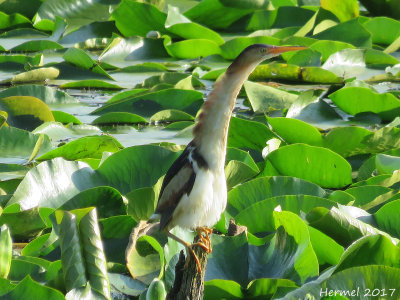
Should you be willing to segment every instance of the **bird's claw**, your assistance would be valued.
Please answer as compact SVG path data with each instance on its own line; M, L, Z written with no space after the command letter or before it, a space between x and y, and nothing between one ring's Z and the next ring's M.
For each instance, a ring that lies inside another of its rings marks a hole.
M200 262L196 254L193 249L193 246L202 246L197 243L193 243L193 244L186 245L186 251L188 255L188 256L185 263L184 268L186 268L188 267L190 258L189 257L189 252L195 261L197 268L197 269L200 274L202 273L202 269L200 263Z
M210 236L212 234L213 230L209 228L204 227L200 227L196 229L197 233L197 234L200 239L201 246L199 243L199 247L200 245L209 255L212 251L212 248Z
M198 242L186 245L186 249L188 254L190 253L191 255L194 259L199 273L202 273L200 262L198 258L193 249L194 246L197 246L203 248L206 253L211 253L212 249L210 235L212 233L212 229L203 227L199 227L196 231L200 241ZM189 256L185 263L184 268L188 267L189 260Z

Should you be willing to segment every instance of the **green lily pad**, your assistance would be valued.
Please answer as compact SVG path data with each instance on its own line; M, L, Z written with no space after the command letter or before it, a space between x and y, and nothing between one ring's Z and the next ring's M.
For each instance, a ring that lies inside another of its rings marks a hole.
M400 277L400 273L398 269L393 267L373 265L369 265L367 266L355 267L344 270L333 275L326 279L323 278L312 281L305 285L291 292L287 293L285 297L289 298L302 299L308 295L318 295L330 297L335 296L335 291L339 291L335 297L342 297L338 299L348 299L352 294L356 297L361 296L364 292L371 293L374 289L378 290L385 289L387 295L393 294L397 297L395 288L388 291L386 290L388 286L395 286Z
M274 229L273 212L276 207L280 206L282 210L290 211L298 215L302 212L307 213L317 206L325 207L329 209L335 205L335 203L329 200L314 196L308 195L283 195L281 196L271 197L253 204L240 211L235 217L236 222L241 225L245 225L251 233L256 234L256 233L273 231Z
M2 225L0 228L0 260L1 264L0 271L0 278L7 278L10 271L11 266L12 252L12 242L10 233L10 229L6 225Z
M52 113L55 121L58 122L65 124L73 123L74 124L82 124L82 123L79 119L72 115L62 111L58 111L52 110Z
M168 14L167 18L165 22L165 27L168 31L181 37L185 39L207 39L213 41L219 45L223 44L225 42L220 35L216 32L208 28L196 23L191 22L190 20L180 13L178 8L170 5L168 8Z
M317 257L312 247L310 240L307 226L301 218L291 212L283 211L281 212L273 211L273 219L275 224L276 232L270 243L260 247L251 246L249 250L250 257L255 259L249 263L249 273L250 278L281 278L291 280L298 284L302 284L307 280L319 274ZM303 265L305 267L300 270L295 266ZM288 256L292 258L289 260L283 258Z
M109 19L110 15L110 11L112 7L111 2L103 3L100 1L84 1L84 2L77 0L66 0L56 1L52 0L42 4L38 10L35 19L35 23L39 22L42 20L57 20L57 16L67 20L70 25L81 27L79 26L85 25L94 21L105 21Z
M0 55L0 63L16 63L24 65L27 64L33 66L38 66L43 63L43 54L37 54L32 56L28 55L14 54L16 55Z
M22 85L11 87L0 92L0 97L3 98L11 96L31 96L36 97L40 99L47 104L65 104L78 103L78 100L64 92L53 88L41 85L32 85L28 84L26 85Z
M313 38L324 40L332 40L345 42L357 47L367 47L371 48L372 42L371 33L365 29L361 23L359 17L354 19L350 20L329 28L313 36Z
M287 60L288 64L291 64L301 66L301 67L306 66L315 66L317 67L321 65L321 61L322 55L318 52L310 49L306 49L297 52L293 55Z
M275 80L281 79L294 81L298 81L301 73L301 68L298 66L286 64L276 63L271 63L269 64L265 64L257 66L253 73L249 77L250 80L256 81L260 81L268 79L277 79Z
M29 167L23 166L16 164L0 164L0 181L5 181L19 178L21 179L25 176L27 171L29 171Z
M376 17L372 18L363 24L366 29L372 34L372 42L378 44L389 45L397 39L399 35L400 31L400 22L394 19L386 17Z
M200 80L195 77L188 74L182 73L176 73L166 72L160 75L155 75L145 79L142 84L137 84L136 86L136 90L132 90L132 94L133 93L145 92L144 91L139 88L152 88L160 84L170 84L175 86L181 82L186 79L189 79L193 87L204 87L204 85Z
M11 163L16 163L21 164L27 162L37 147L40 146L39 150L38 155L41 155L52 149L51 144L49 138L45 135L41 136L24 130L12 127L7 127L3 126L0 130L0 143L2 146L2 152L0 158L2 162Z
M395 200L386 204L377 211L374 215L374 217L378 225L378 228L398 238L400 238L400 233L399 220L395 216L400 206L400 200Z
M400 258L400 249L392 243L390 239L381 235L369 235L361 238L347 248L340 259L340 261L337 265L334 272L336 273L349 268L358 266L377 265L383 265L393 267L399 267L398 258ZM371 249L375 250L371 253Z
M80 49L74 48L70 48L65 52L63 56L64 60L80 68L94 72L109 78L109 79L113 79L112 78L107 72L103 70L104 69L84 51Z
M7 224L11 231L13 240L18 241L26 239L35 237L43 230L47 227L44 219L41 215L38 207L29 209L28 210L20 211L18 205L13 206L5 209L0 217L0 225ZM51 208L49 212L52 212Z
M123 88L115 84L112 84L105 81L93 79L89 79L87 80L83 80L70 82L60 85L60 88L65 89L71 89L69 88L76 89L82 89L80 88L87 89L95 89L116 90L122 90Z
M162 248L160 244L153 237L149 236L142 236L137 240L136 248L128 250L127 255L127 266L132 276L137 279L147 284L150 284L154 278L163 276L164 253Z
M48 287L44 286L37 282L32 280L28 274L23 280L18 283L18 285L5 295L6 298L15 300L30 297L37 297L42 298L42 297L46 298L48 297L55 300L61 300L65 299L64 295L59 291L55 289Z
M230 40L224 43L221 47L221 53L222 57L226 59L231 60L235 59L245 48L253 44L260 44L279 45L280 42L278 38L271 37L267 36L258 36L254 37L238 37Z
M347 0L343 1L337 0L329 1L323 0L321 3L321 7L335 14L341 22L344 22L350 20L359 16L359 10L358 1L352 0Z
M310 240L313 248L317 256L320 265L328 264L333 265L337 265L345 249L340 245L333 239L316 229L308 225L308 229L310 236Z
M92 124L98 125L111 124L130 124L147 123L148 121L144 118L138 115L126 112L110 112L104 114L93 120Z
M256 298L260 297L264 298L272 297L276 293L279 288L294 288L298 286L292 281L287 279L264 278L260 278L252 281L248 284L246 292L247 297Z
M235 21L248 14L251 10L248 5L254 5L254 2L244 1L246 2L236 1L223 2L216 0L207 0L199 3L184 13L184 15L194 22L197 22L211 28L220 29L225 29ZM247 8L243 7L244 3Z
M291 144L293 145L284 146L272 152L267 156L267 160L278 170L281 175L293 176L308 180L324 187L338 188L346 186L352 182L351 173L351 166L344 158L328 149L324 148L302 144Z
M150 117L150 121L153 122L166 122L187 121L194 121L194 117L182 111L170 109L169 110L165 110L157 112L157 113Z
M355 199L353 204L351 205L359 207L364 207L374 200L375 198L384 194L393 191L390 188L377 185L368 185L364 186L354 187L346 189L346 193L348 193L354 197Z
M334 40L321 40L315 42L310 46L309 47L310 49L318 52L321 53L322 57L321 58L322 62L326 61L331 55L341 50L346 49L351 49L355 48L352 44Z
M307 214L307 220L311 226L328 235L341 245L347 247L356 240L364 236L370 235L372 233L385 235L390 238L389 235L362 221L347 214L334 207L330 209L320 207L316 207Z
M343 82L343 79L339 77L334 73L328 70L323 69L318 67L304 67L301 74L302 78L305 82L330 84L341 83Z
M336 105L349 114L354 115L364 112L372 112L377 114L384 120L393 120L398 114L400 110L400 100L396 98L393 94L388 93L380 94L375 92L368 88L362 87L345 87L333 93L329 96Z
M380 174L391 174L395 171L400 169L400 157L383 154L377 154L375 158L375 162L377 170Z
M243 84L250 102L254 112L257 113L267 113L271 111L278 110L282 110L286 108L289 108L298 96L294 94L286 92L276 88L272 87L251 82L252 81L247 81Z
M268 118L268 122L274 130L283 140L289 144L298 143L304 143L309 145L318 146L322 146L323 142L322 136L318 129L312 126L307 123L300 120L288 118L283 118L277 117L275 118Z
M319 197L325 197L325 191L317 185L298 178L279 176L274 176L270 177L260 177L247 182L232 189L228 194L228 200L229 204L227 210L233 217L241 211L260 201L274 197L288 195L307 195Z
M176 58L185 59L190 59L209 56L209 55L220 54L221 50L218 44L211 40L205 39L191 39L172 43L169 36L164 36L164 44L165 48L169 55Z
M324 146L328 148L345 157L363 153L368 152L363 143L364 139L374 133L364 128L355 126L350 127L340 127L334 128L327 133L323 138L323 142Z
M227 163L225 167L225 173L227 184L228 189L229 189L238 184L242 183L258 174L259 173L259 169L252 158L249 153L235 148L228 148L226 158Z
M94 22L90 24L81 27L77 29L62 36L60 42L63 44L78 43L81 49L89 48L92 49L98 48L102 49L110 42L105 38L111 38L114 32L118 32L114 22L109 21L107 22Z
M377 66L375 67L380 67L384 66L385 67L389 65L395 65L399 63L400 61L396 58L391 55L390 55L386 53L391 53L389 52L381 51L373 49L366 49L365 55L365 59L367 64L372 67Z
M242 119L240 118L232 117L230 123L228 134L228 146L231 147L246 149L252 149L260 151L266 146L266 142L272 138L276 137L272 131L265 125L259 122Z
M161 11L153 5L147 3L130 1L124 0L119 5L112 13L112 17L114 18L117 27L122 34L127 37L134 36L146 36L149 31L158 31L162 32L165 31L164 25L168 15Z
M13 195L8 204L18 203L24 209L28 209L39 205L40 206L57 208L82 191L98 186L110 186L116 188L121 194L125 194L137 188L153 186L157 181L167 170L179 154L158 146L148 145L125 148L115 153L106 159L97 170L91 169L86 163L74 161L67 161L61 158L56 158L41 163L29 171ZM156 170L152 167L155 162L158 166ZM34 180L31 178L40 178L43 180ZM53 188L49 188L50 184Z
M10 49L10 51L27 52L36 52L48 50L53 50L64 49L64 47L58 43L54 41L48 40L32 40L30 41L24 42Z
M100 159L104 152L116 152L122 149L123 147L115 138L105 135L100 136L86 136L70 142L60 147L50 151L43 155L37 158L38 161L49 160L58 157L62 157L69 160L76 160L84 158L96 158Z
M136 113L142 116L149 117L159 111L166 109L177 109L194 115L200 107L203 101L203 95L199 91L176 89L166 89L158 91L144 94L136 95L107 104L95 110L90 114L101 115L110 112L127 112Z
M146 296L147 297L150 299L166 299L167 293L164 283L157 278L154 278L152 282L150 284L147 291Z
M0 29L4 30L9 28L24 24L31 23L30 20L21 14L19 13L14 13L9 15L3 12L1 12L0 17Z
M219 279L209 280L209 281L205 282L204 287L204 293L203 298L204 300L221 299L242 299L244 295L239 284L235 281Z

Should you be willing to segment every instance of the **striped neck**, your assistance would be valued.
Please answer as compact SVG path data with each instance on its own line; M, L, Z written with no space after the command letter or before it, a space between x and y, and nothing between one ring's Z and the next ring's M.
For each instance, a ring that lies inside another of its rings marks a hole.
M237 96L244 82L257 65L258 62L243 67L236 59L219 81L215 83L213 91L209 95L202 108L202 112L199 115L195 126L193 132L194 137L193 142L198 148L200 153L207 161L210 168L224 169L225 159L229 123Z

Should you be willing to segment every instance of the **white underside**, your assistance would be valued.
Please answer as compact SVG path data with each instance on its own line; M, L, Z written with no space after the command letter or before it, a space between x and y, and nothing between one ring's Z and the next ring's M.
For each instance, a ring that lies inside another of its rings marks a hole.
M221 174L213 175L212 171L199 168L196 171L196 177L195 182L190 194L182 196L173 214L171 227L176 226L189 229L195 229L202 226L207 227L211 227L216 224L225 208L227 203L227 191L224 170L217 171Z

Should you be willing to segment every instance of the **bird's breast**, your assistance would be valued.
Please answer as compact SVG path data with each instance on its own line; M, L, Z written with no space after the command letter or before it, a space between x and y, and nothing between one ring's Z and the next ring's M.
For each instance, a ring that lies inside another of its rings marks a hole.
M174 224L183 228L187 228L194 229L201 226L212 227L219 219L226 206L227 193L225 177L224 173L217 173L207 169L200 169L196 171L196 179L194 183L193 188L188 195L183 195L179 203L174 212L172 220Z

